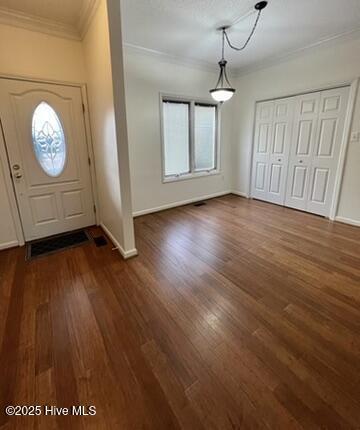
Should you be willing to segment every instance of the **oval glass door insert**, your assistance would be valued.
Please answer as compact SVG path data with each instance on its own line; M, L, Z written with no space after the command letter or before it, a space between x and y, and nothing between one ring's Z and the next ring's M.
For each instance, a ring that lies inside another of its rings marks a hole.
M58 115L52 107L47 103L43 101L38 105L34 111L32 119L32 139L35 156L41 167L46 174L52 177L57 177L63 172L66 160L66 144L64 132Z

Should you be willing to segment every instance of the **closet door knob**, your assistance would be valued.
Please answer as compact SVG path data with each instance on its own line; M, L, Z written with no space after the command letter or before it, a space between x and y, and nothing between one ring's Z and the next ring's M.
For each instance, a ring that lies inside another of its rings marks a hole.
M303 163L303 160L299 160L299 163Z

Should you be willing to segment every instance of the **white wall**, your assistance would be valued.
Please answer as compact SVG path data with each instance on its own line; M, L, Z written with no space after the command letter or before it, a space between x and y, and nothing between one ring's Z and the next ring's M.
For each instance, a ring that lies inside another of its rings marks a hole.
M121 63L114 65L111 58L107 7L105 0L102 0L98 9L83 41L83 45L86 65L90 114L95 159L100 218L101 223L119 247L123 255L127 257L136 253L134 241L133 227L130 198L130 183L126 157L127 145L126 128L125 99L117 94L116 109L114 107L114 97L113 72L115 85L123 86L123 78L121 70ZM116 39L112 48L116 51L118 58L122 57L121 35L120 30L111 36ZM116 8L111 12L113 20L120 11L116 10L117 4L110 4Z
M360 40L348 40L329 46L322 46L310 52L305 52L300 56L260 70L238 77L236 84L237 92L235 98L236 106L234 110L234 133L232 157L233 165L234 190L248 194L249 188L249 175L251 160L252 136L255 102L259 100L288 95L310 89L315 89L352 80L360 75ZM344 219L352 220L360 223L360 142L350 142L349 144L338 212L338 216ZM355 112L351 131L360 131L360 93L358 93Z
M128 118L128 125L133 206L135 213L166 206L176 203L229 191L231 186L230 158L232 125L231 102L224 104L221 114L222 119L221 128L221 175L216 175L163 184L162 179L161 150L160 119L159 96L160 92L171 94L211 99L208 90L215 85L218 74L202 70L193 66L180 65L163 58L138 52L131 48L125 48L125 69L126 99Z
M81 83L85 81L85 72L81 42L67 40L15 27L0 24L0 75L11 75ZM0 165L0 249L18 244L17 238L11 213L8 195L6 191L3 175L8 175L7 160L2 159ZM0 140L0 144L4 150L4 143ZM0 151L4 157L5 151Z
M85 83L85 69L81 42L79 41L65 39L16 27L0 24L0 74L5 74L71 82L81 83Z

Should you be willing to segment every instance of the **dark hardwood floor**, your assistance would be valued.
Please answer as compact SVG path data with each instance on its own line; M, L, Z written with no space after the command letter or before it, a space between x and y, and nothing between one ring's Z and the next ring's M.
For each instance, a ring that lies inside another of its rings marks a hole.
M91 244L29 262L24 262L24 248L0 252L0 335L1 345L0 368L0 429L223 429L360 429L360 229L328 221L319 217L264 203L227 195L208 202L204 207L187 206L139 218L135 221L139 256L125 263L110 245L100 248ZM96 406L97 415L84 417L70 416L7 417L4 413L4 405Z

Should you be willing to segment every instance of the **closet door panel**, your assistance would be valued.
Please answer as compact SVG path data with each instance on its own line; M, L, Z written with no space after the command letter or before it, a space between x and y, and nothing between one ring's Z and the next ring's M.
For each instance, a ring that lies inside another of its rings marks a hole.
M329 180L329 169L325 168L313 168L312 181L310 196L309 200L314 203L318 203L323 204L325 203L328 186Z
M311 140L313 134L314 120L312 119L310 120L300 120L298 124L297 137L295 155L298 156L310 156Z
M310 172L312 164L312 156L316 139L316 133L318 121L318 116L320 100L320 93L310 93L295 98L295 111L293 125L293 132L290 151L289 164L286 191L285 205L294 208L302 210L306 210L310 183Z
M312 165L309 191L307 209L310 212L329 217L333 195L333 191L344 130L344 125L349 93L349 88L345 87L321 92L317 132L312 157Z
M251 193L252 197L267 201L267 193L269 177L269 155L272 131L272 127L274 108L274 102L270 101L270 102L257 103L253 154L252 177L252 191Z
M277 204L284 205L288 165L292 131L294 100L293 98L287 98L274 101L274 109L271 142L269 153L268 181L267 200Z
M259 192L267 193L266 192L266 179L267 167L266 163L261 162L257 162L255 166L255 189Z
M306 187L308 176L308 169L306 166L296 165L298 166L294 166L293 172L292 183L291 194L291 198L295 199L304 200L306 199Z

